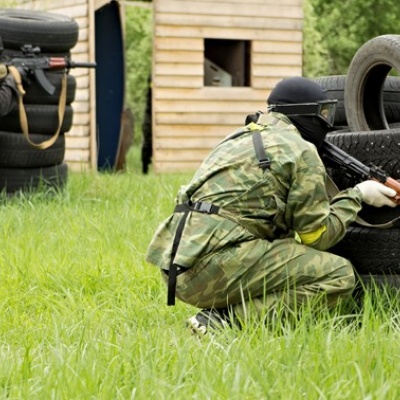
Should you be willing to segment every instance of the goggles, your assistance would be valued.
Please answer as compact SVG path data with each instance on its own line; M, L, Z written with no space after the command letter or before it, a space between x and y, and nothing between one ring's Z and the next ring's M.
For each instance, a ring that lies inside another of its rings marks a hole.
M271 111L281 113L287 116L315 116L321 119L331 128L334 126L334 119L336 110L337 100L324 100L319 102L311 103L283 104L274 104L268 106L268 111Z

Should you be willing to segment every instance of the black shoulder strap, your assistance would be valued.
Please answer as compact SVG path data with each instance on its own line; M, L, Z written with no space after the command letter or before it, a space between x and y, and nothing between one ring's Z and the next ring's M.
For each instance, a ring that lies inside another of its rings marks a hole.
M170 306L175 304L175 292L177 280L177 273L178 265L174 264L174 259L178 249L184 227L189 211L189 209L186 209L183 215L180 220L174 237L171 255L168 276L168 285L167 304Z
M256 154L257 157L259 161L259 167L263 169L263 171L264 171L269 168L271 163L269 158L267 157L264 146L261 134L259 130L255 130L253 131L252 132L252 139Z
M259 161L259 166L264 171L269 168L271 163L269 158L266 155L266 154L261 134L259 130L249 130L246 126L245 128L241 128L236 131L219 144L221 144L225 142L236 138L244 134L252 132L252 138L253 144L257 157Z

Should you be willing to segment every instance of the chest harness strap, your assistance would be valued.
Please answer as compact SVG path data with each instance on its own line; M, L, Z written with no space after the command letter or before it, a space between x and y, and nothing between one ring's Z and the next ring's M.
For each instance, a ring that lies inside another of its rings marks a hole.
M170 306L175 305L175 298L177 277L188 269L174 263L175 256L177 252L178 248L186 221L189 212L198 212L208 214L218 214L220 208L210 203L202 202L193 202L189 201L178 205L174 208L174 213L181 213L185 214L181 218L177 227L173 242L169 267L169 271L166 271L168 278L168 282L167 305ZM264 171L270 167L270 161L266 154L260 131L254 130L252 134L253 145L259 162L258 165ZM245 131L242 133L246 133L249 131Z

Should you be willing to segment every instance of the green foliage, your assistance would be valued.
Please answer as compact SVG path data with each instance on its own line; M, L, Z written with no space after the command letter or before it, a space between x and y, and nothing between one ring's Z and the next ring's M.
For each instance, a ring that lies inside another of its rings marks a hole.
M315 29L317 18L315 14L313 6L309 0L305 0L304 5L304 17L303 40L303 75L309 77L323 76L328 69L329 62L328 61L328 51L326 47L326 44L323 39L321 32Z
M349 65L354 55L360 46L372 38L385 34L395 34L399 31L396 10L398 6L397 0L354 0L350 1L334 0L329 1L323 0L305 0L304 4L305 20L304 30L305 34L305 64L304 69L312 76L315 70L313 63L316 63L315 59L310 59L309 53L314 51L312 43L318 48L322 45L318 40L322 41L324 50L320 54L323 60L319 62L327 68L324 72L316 72L321 75L335 75L346 74Z
M126 93L126 104L132 111L134 115L135 133L134 138L136 143L140 142L142 135L142 126L145 109L146 98L150 74L151 76L152 56L152 33L153 29L152 10L151 8L130 7L126 7L125 24L126 79L127 92Z
M18 3L18 0L0 0L0 8L10 8L15 7L16 3Z

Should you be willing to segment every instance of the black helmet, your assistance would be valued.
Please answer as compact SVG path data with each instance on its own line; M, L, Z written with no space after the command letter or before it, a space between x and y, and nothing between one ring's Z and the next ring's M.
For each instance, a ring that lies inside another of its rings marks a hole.
M272 91L267 100L269 111L278 112L287 115L300 132L303 138L313 143L319 148L322 144L327 132L333 128L337 100L329 100L320 85L312 80L304 77L294 77L280 81Z

